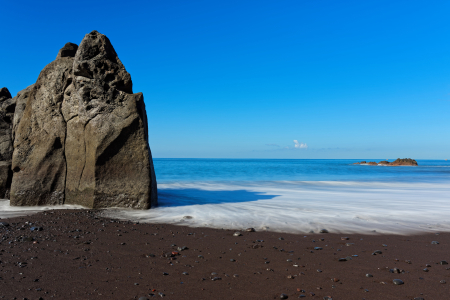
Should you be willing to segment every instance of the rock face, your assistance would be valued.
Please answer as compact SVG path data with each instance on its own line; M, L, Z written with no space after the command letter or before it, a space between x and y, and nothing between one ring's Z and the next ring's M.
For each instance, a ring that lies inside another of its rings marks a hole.
M10 188L12 178L11 163L12 155L13 151L12 136L12 124L14 115L15 103L11 96L10 91L6 88L1 88L0 91L0 198L9 198Z
M13 176L11 191L11 205L22 206L47 205L64 204L64 198L66 175L66 164L64 156L64 142L66 138L66 124L61 112L61 106L65 89L69 82L72 71L73 57L59 57L43 69L29 94L28 100L20 122L15 132L14 149L12 162Z
M393 162L385 161L380 161L379 163L373 162L369 162L363 161L355 163L354 164L376 165L395 166L416 166L419 164L414 160L409 158L401 159L399 158Z
M83 205L89 207L105 207L114 206L140 208L146 208L156 204L156 183L147 136L147 121L142 93L132 94L132 84L131 77L121 62L107 37L95 31L85 36L78 49L73 65L73 81L67 88L62 107L62 111L68 128L65 153L67 165L66 203Z
M13 176L11 190L11 205L37 205L78 204L92 208L114 207L149 208L157 204L157 192L156 181L148 139L147 119L142 93L133 94L131 77L119 59L108 38L94 30L85 36L79 47L69 42L59 52L55 61L46 66L34 85L19 93L15 98L17 106L12 123L10 136L14 138L14 152L12 158Z
M12 141L14 141L15 137L15 133L17 130L20 121L23 115L30 93L34 86L34 84L29 86L25 89L19 92L18 93L13 99L16 105L15 108L13 122L12 137Z

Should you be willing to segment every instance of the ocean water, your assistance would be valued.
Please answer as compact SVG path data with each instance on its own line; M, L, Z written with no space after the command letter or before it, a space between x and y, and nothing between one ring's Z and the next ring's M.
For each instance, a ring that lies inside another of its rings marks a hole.
M331 232L348 233L385 233L404 234L433 231L439 232L450 231L450 161L438 160L418 160L419 166L414 167L406 166L397 167L381 166L353 165L357 160L298 160L242 159L154 159L158 183L159 206L154 209L143 211L116 209L107 210L105 214L111 217L141 222L166 223L198 227L241 229L252 227L258 230L298 233L316 232L324 228ZM5 210L9 201L0 201L0 218L24 213L21 208L9 208ZM380 161L385 159L370 160L366 161Z

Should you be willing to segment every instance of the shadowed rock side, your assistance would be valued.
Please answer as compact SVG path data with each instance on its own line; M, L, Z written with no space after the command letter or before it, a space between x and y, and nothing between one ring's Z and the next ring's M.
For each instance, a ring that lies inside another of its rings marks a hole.
M11 94L7 88L1 88L0 91L0 198L9 198L10 188L12 176L11 166L11 162L13 150L13 146L11 137L12 133L12 120L13 122L15 104L14 99L11 98Z
M73 66L73 81L66 89L62 106L62 110L67 126L67 134L65 152L67 163L66 204L80 204L87 207L99 208L106 207L128 207L146 209L157 204L156 183L150 150L147 138L147 122L142 93L132 94L132 84L131 77L119 59L108 38L100 33L94 31L85 36L78 49Z
M15 131L14 150L12 165L14 173L11 188L11 205L29 206L40 205L55 205L64 203L66 164L64 156L64 147L66 135L66 125L61 112L64 91L70 81L73 63L73 57L59 57L54 61L46 66L41 72L35 84L29 93L27 103L20 122Z

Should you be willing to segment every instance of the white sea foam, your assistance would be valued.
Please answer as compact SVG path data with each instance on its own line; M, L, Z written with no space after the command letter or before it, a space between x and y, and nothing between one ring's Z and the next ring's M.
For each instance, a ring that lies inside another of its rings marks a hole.
M105 216L141 222L175 224L196 227L206 227L236 229L251 227L262 230L297 233L304 233L312 230L317 232L324 227L331 232L350 233L388 233L401 234L432 231L450 231L450 183L359 182L343 181L273 181L271 182L183 182L158 185L160 206L154 209L144 211L136 210L110 209L105 212ZM6 206L7 202L0 201L0 218L10 217L24 212L28 213L36 211L35 207L26 209Z
M331 232L364 233L391 233L400 234L429 231L450 231L450 183L405 183L318 181L302 182L276 181L278 182L240 183L218 183L204 182L163 184L159 185L161 206L155 209L144 211L114 210L106 212L109 216L143 222L180 224L196 227L206 227L236 229L251 227L261 230L267 229L273 231L299 233L304 233L312 230L317 232L324 227Z
M30 215L35 214L43 211L55 209L81 209L84 207L77 205L68 205L46 206L40 206L24 207L10 206L10 201L5 199L0 199L0 219L4 219L9 218Z

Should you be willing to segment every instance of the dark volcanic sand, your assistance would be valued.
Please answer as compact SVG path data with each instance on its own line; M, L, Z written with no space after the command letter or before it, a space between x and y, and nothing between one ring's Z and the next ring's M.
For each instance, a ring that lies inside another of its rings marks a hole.
M301 235L266 232L251 232L241 231L242 236L232 236L235 231L204 228L196 228L159 224L138 224L102 218L101 211L87 210L61 210L45 212L30 216L0 220L9 223L8 227L0 226L0 299L121 299L132 299L161 297L161 293L168 299L279 299L282 293L293 299L304 293L307 299L326 299L327 295L334 299L412 299L419 297L426 299L449 299L450 265L440 265L442 260L450 261L450 233L407 236L385 235L333 234L329 233ZM393 279L402 279L404 285L393 285ZM353 255L359 255L346 262L338 259ZM404 273L390 273L393 268L401 269ZM42 227L42 231L30 231L33 226ZM178 251L179 255L170 258L172 251ZM371 255L375 250L381 250L383 254ZM184 246L189 248L181 252L176 249ZM365 277L368 272L374 277ZM341 240L345 235L350 239ZM320 246L323 250L313 250Z

